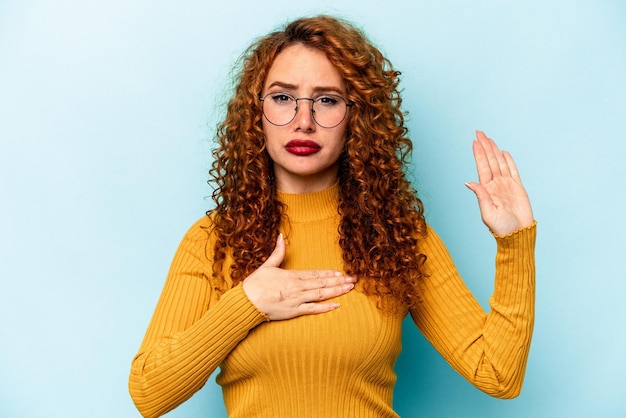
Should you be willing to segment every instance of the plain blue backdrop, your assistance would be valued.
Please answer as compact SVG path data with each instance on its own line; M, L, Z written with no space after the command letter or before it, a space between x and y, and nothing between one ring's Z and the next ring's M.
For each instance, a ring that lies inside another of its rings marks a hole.
M509 402L489 398L458 377L407 321L403 352L397 364L396 410L404 417L626 417L626 358L624 254L626 86L626 3L620 0L440 1L319 1L314 3L274 0L262 2L156 1L0 0L0 417L23 418L139 417L127 393L128 368L144 333L178 242L187 228L211 206L207 172L211 162L212 134L228 92L230 66L250 41L292 18L323 12L345 17L362 27L403 74L404 106L415 147L413 176L427 208L428 219L446 241L466 281L484 307L492 290L494 243L480 219L474 197L462 183L476 178L471 152L474 129L484 130L515 156L539 222L537 250L537 321L522 396ZM168 417L225 417L220 390L212 377L204 389Z

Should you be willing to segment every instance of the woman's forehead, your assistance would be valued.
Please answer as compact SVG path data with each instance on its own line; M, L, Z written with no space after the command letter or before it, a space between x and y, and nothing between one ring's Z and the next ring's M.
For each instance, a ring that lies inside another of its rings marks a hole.
M287 47L277 55L269 69L264 85L266 90L275 86L293 90L305 89L319 91L328 91L345 92L345 80L337 68L332 64L323 51L300 44L295 44Z

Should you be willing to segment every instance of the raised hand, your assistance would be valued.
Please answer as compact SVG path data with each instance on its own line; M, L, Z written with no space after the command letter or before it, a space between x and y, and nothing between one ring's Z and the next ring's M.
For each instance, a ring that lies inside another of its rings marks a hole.
M285 256L285 243L281 234L277 240L276 247L268 259L262 265L243 281L243 289L250 300L258 310L264 313L272 320L280 320L289 319L303 315L325 313L338 308L339 304L335 302L324 302L330 299L346 293L354 288L355 278L343 276L340 272L333 270L287 270L279 268Z
M523 186L515 163L511 155L505 151L501 152L493 140L489 138L481 131L477 131L475 140L473 144L473 152L478 173L479 183L474 182L466 183L467 187L474 192L477 197L482 219L494 234L504 236L516 230L532 224L534 220L529 198Z

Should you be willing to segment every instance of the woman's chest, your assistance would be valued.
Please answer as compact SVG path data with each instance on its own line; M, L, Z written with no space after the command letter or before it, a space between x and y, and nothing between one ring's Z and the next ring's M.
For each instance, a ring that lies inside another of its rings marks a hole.
M222 365L222 377L226 381L266 374L283 376L308 375L312 380L325 379L322 375L331 371L335 373L357 374L374 369L392 370L401 349L401 334L402 316L382 313L377 307L374 300L357 291L353 291L337 299L341 304L340 308L332 312L316 315L304 316L290 320L264 323L256 328L231 352Z

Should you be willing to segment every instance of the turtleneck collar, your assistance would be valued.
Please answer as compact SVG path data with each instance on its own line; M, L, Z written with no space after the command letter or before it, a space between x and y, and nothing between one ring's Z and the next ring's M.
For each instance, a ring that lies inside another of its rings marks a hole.
M317 221L330 218L338 215L337 209L338 205L338 196L339 186L337 182L329 188L317 192L298 194L292 194L283 192L278 189L278 197L280 201L286 205L286 212L291 222L302 222Z

